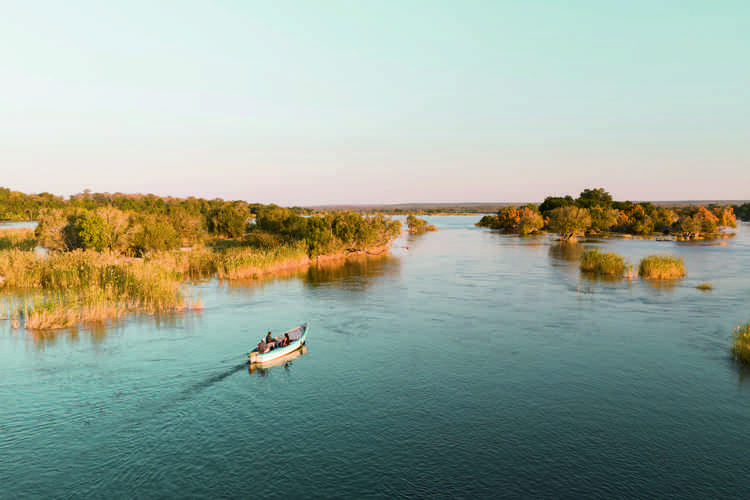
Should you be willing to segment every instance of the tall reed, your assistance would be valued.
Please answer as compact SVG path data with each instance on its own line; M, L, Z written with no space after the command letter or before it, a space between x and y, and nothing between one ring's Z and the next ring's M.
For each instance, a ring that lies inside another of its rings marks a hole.
M0 271L5 287L16 289L28 289L44 291L32 297L24 299L18 308L28 328L66 327L76 323L94 322L117 317L126 312L140 311L148 313L165 312L190 307L181 286L182 277L180 273L164 268L158 263L137 259L124 259L114 254L80 251L53 254L45 256L34 253L12 250L0 253Z
M277 271L281 269L303 265L311 261L307 255L307 247L304 241L270 248L231 248L216 252L215 257L216 274L219 279L226 279L257 278L265 273Z
M730 350L734 358L738 361L745 364L750 364L750 321L744 324L740 324L734 329L733 336L733 343Z
M623 258L615 253L603 253L596 249L592 249L584 252L581 258L580 269L585 272L588 272L599 275L618 276L622 276L625 268L625 263Z
M33 228L8 228L6 229L0 229L0 250L14 249L25 250L31 250L36 246L37 242Z
M640 261L639 270L639 275L645 279L660 280L677 279L685 277L688 274L685 268L683 259L668 255L652 255L644 258Z

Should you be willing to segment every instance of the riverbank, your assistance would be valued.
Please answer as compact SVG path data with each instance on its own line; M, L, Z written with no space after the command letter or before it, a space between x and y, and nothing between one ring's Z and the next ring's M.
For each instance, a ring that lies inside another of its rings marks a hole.
M89 251L56 252L46 255L17 249L0 251L0 287L5 293L3 317L10 320L15 327L30 330L57 329L101 323L131 314L151 315L203 309L200 297L191 297L186 284L193 279L217 278L223 280L258 280L282 274L302 271L313 265L335 265L353 258L383 255L390 247L379 246L355 251L326 254L310 258L301 242L267 249L235 248L216 251L205 248L151 253L141 258L127 257L113 253Z

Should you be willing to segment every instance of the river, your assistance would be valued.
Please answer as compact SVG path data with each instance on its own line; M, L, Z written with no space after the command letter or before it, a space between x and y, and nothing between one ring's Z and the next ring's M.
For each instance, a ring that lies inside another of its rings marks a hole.
M734 238L696 244L606 238L563 247L546 237L517 238L473 227L479 217L426 217L439 232L399 238L388 257L293 273L260 282L199 282L192 287L206 305L201 313L163 317L134 317L106 327L34 335L0 322L0 498L103 497L428 498L741 497L748 493L744 424L750 422L750 372L734 363L727 354L733 327L750 319L750 226L741 223ZM617 252L636 265L644 255L667 252L684 258L689 277L672 286L655 286L644 281L595 281L580 277L577 260L583 247ZM307 351L288 363L263 370L249 370L245 356L267 330L280 333L306 321L311 325ZM705 281L714 285L707 293L694 288Z

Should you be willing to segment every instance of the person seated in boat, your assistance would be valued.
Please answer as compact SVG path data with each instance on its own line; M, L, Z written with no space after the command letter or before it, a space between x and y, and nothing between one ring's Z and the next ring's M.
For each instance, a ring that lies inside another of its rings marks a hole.
M267 344L271 345L275 344L275 339L272 337L271 332L272 331L268 331L265 341Z
M284 337L281 341L280 346L283 347L288 346L291 342L291 340L288 334L289 333L285 333Z
M268 351L268 345L263 338L260 342L257 346L257 352L261 354L262 354Z

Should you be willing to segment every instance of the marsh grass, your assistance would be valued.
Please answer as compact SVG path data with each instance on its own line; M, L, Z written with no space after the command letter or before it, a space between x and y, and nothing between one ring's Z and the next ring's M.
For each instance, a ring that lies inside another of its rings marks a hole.
M166 268L158 263L140 259L126 259L114 254L78 251L43 256L35 253L13 250L0 253L0 274L4 279L4 286L9 289L37 291L39 293L21 297L15 307L17 316L23 319L26 328L35 329L71 327L76 324L89 324L117 318L124 314L138 311L150 314L172 311L191 307L182 288L182 274Z
M303 242L268 248L230 248L214 253L216 276L221 279L239 279L256 278L266 273L300 266L310 262L307 252L307 245Z
M683 259L668 255L652 255L644 258L640 261L639 270L639 275L645 279L658 280L666 280L684 278L687 274Z
M703 291L710 291L714 288L713 287L710 283L705 282L707 283L702 283L696 286L696 289Z
M0 250L16 249L21 250L31 250L36 247L37 241L33 228L9 228L7 229L0 229Z
M750 322L738 325L734 330L733 335L733 343L730 350L735 360L745 364L750 364Z
M26 329L35 330L102 324L128 314L141 313L154 315L203 309L200 297L191 297L183 283L188 279L212 277L229 280L255 278L290 269L298 269L310 262L307 241L264 247L237 246L214 250L203 247L186 250L150 252L139 258L129 258L113 253L77 250L70 252L53 252L47 255L15 249L0 251L0 287L13 293L16 301L6 306L3 314L12 321L22 322Z
M619 277L623 275L626 266L623 257L613 253L604 253L595 249L582 252L580 267L581 271L599 275Z

